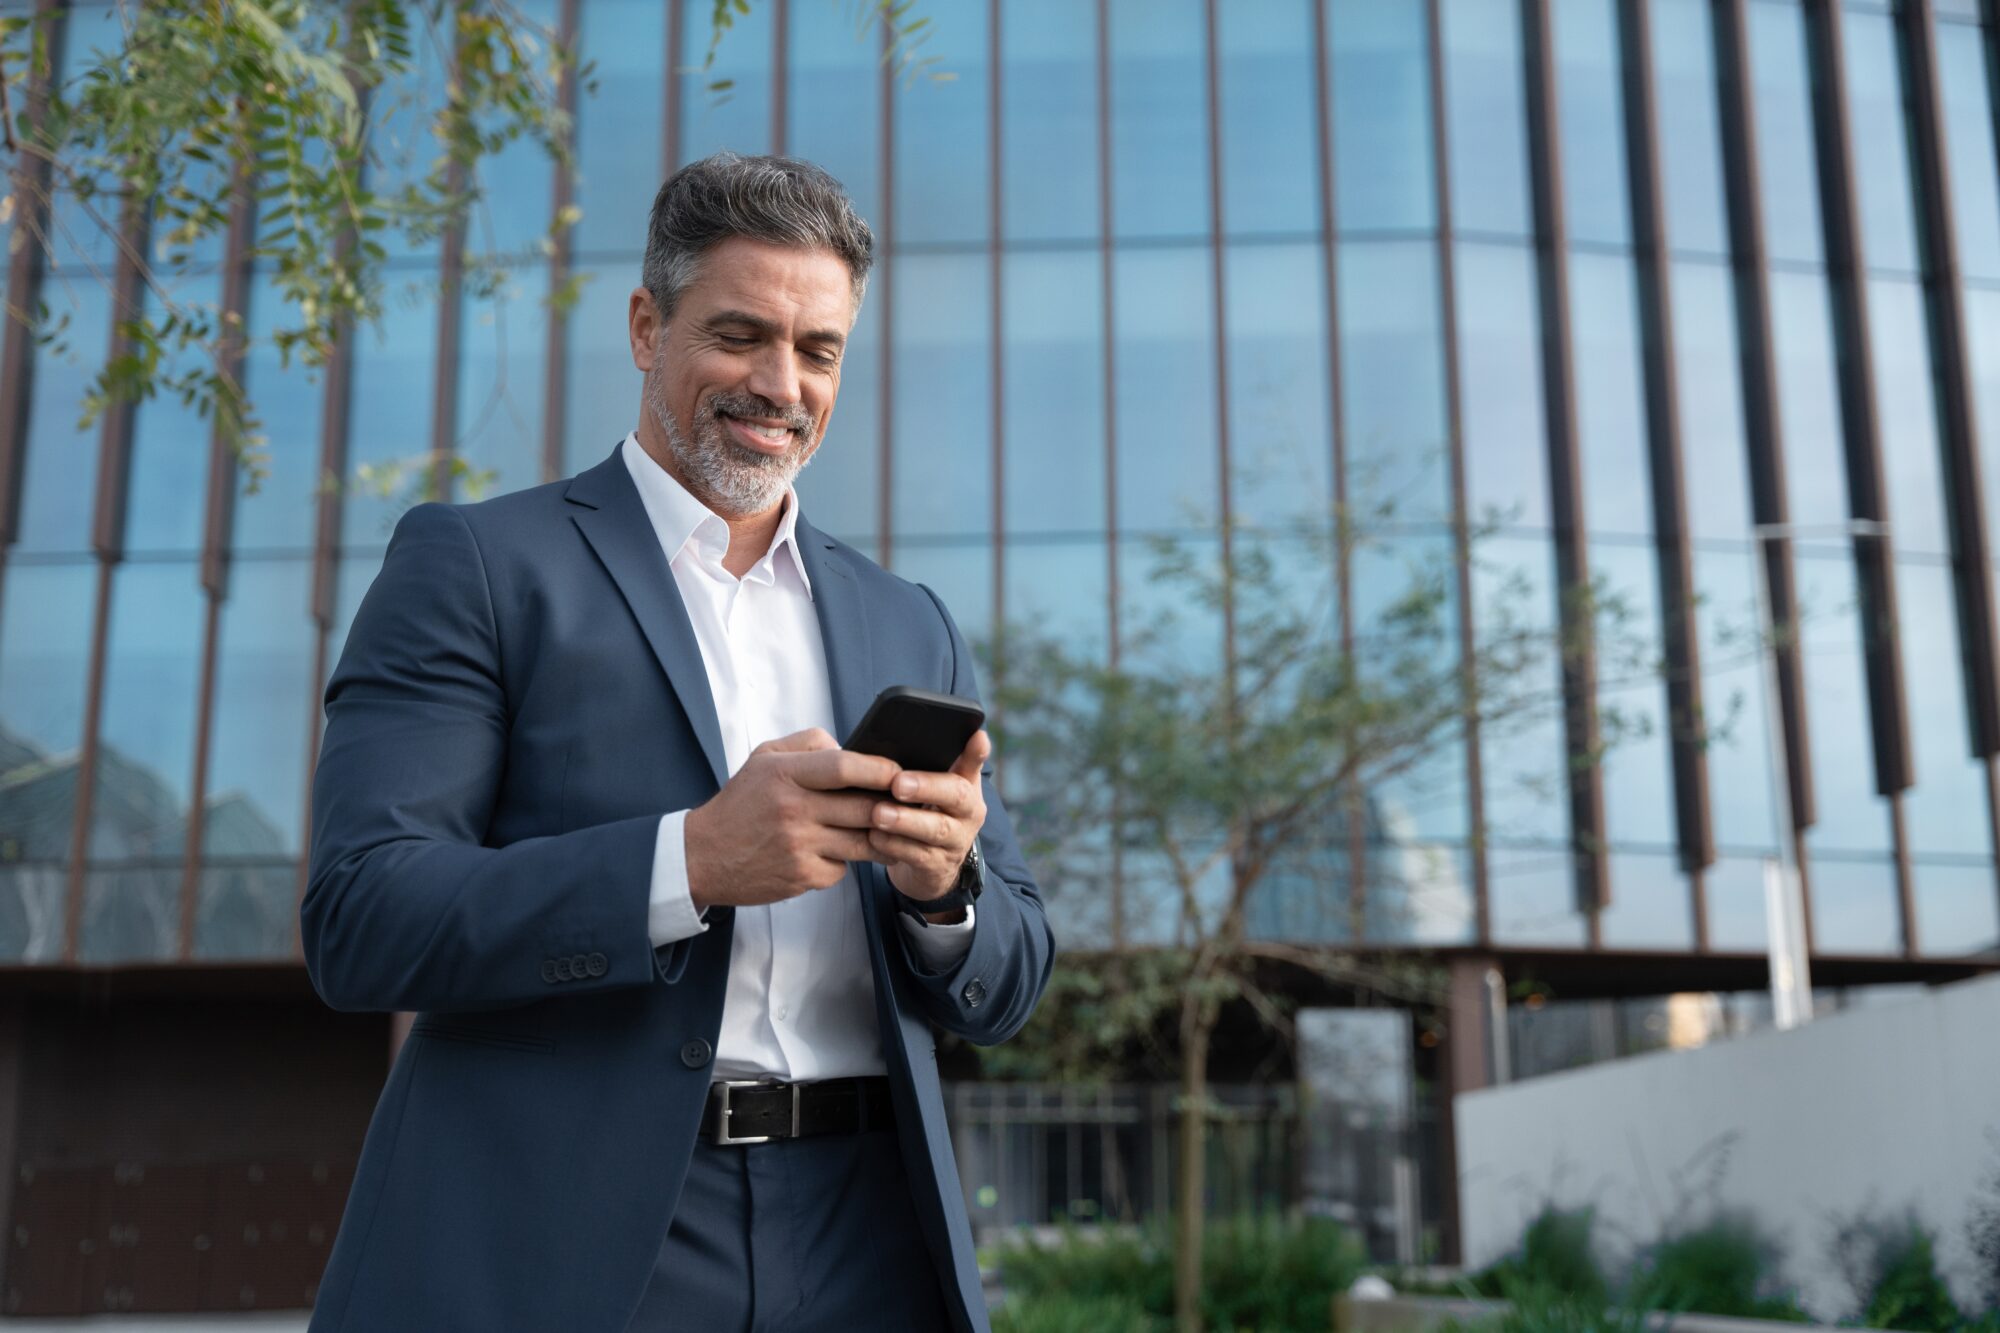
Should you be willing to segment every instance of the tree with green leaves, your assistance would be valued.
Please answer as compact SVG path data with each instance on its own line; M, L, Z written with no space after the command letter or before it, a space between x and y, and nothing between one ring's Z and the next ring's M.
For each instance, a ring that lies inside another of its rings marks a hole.
M1074 918L1083 898L1108 892L1107 865L1122 865L1124 935L1151 939L1138 955L1110 953L1030 1026L1016 1063L1041 1057L1071 1076L1138 1042L1169 1046L1180 1077L1179 1166L1175 1182L1176 1312L1181 1329L1198 1328L1208 1126L1216 1113L1207 1084L1212 1041L1225 1006L1238 1005L1281 1032L1290 1018L1266 978L1289 971L1421 1004L1437 998L1433 968L1361 952L1364 939L1411 939L1403 913L1435 886L1464 888L1441 848L1434 867L1385 864L1378 859L1393 803L1420 799L1476 727L1490 748L1511 733L1555 734L1561 660L1585 645L1563 639L1517 572L1493 571L1470 653L1461 652L1455 569L1448 547L1399 540L1384 515L1157 543L1150 601L1179 608L1125 634L1115 663L1022 628L1010 628L995 647L997 731L1010 798L1032 854ZM1617 599L1599 594L1576 622L1590 626L1601 672L1658 672ZM1338 571L1366 566L1374 583L1343 619ZM1557 743L1543 772L1507 776L1559 788L1567 772ZM1306 931L1271 929L1274 910L1305 905ZM1607 709L1606 745L1639 725ZM1406 843L1394 856L1427 855Z

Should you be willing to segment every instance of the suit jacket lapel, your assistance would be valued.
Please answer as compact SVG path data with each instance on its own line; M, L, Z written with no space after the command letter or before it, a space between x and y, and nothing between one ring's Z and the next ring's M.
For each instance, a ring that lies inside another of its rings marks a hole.
M856 575L838 546L800 517L794 533L811 585L815 614L820 626L836 719L836 740L843 740L853 730L875 696L875 682L867 614Z
M728 768L715 708L699 646L664 552L618 449L608 460L576 476L566 492L574 521L618 587L683 706L719 786L727 780Z

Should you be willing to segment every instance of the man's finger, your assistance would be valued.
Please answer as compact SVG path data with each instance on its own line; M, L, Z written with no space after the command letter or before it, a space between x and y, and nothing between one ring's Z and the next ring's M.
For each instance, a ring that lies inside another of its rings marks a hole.
M968 779L956 773L920 773L906 770L896 777L890 790L897 800L913 806L931 806L959 818L971 817L980 807L982 797L977 778Z
M884 864L904 864L920 871L927 871L942 859L936 847L878 829L867 835L876 854L874 858Z
M793 781L806 788L824 791L836 791L848 788L887 790L901 769L894 761L881 757L836 748L797 756L789 765L788 772Z
M944 812L927 810L890 802L880 802L874 811L874 827L922 843L941 848L948 848L966 841L965 831L957 820ZM962 783L953 782L955 786L963 787Z
M753 753L774 752L809 752L837 749L838 745L832 736L822 728L813 727L767 741L756 747Z
M984 765L991 752L991 737L985 729L981 727L970 739L959 757L951 767L950 772L975 784L979 782Z
M889 860L873 842L874 832L858 829L828 829L814 848L815 854L831 862L841 863L867 861L888 864Z
M874 810L882 801L875 794L842 790L822 792L814 789L809 796L810 817L816 823L825 827L858 830L865 830L875 825Z

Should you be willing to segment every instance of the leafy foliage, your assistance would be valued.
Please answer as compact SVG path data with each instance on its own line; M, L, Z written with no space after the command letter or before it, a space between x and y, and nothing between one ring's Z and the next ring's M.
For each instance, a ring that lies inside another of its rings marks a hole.
M1704 1314L1797 1322L1811 1322L1792 1293L1770 1292L1770 1274L1775 1272L1779 1255L1776 1245L1761 1234L1747 1217L1721 1217L1699 1228L1664 1239L1642 1256L1630 1282L1629 1301L1641 1309L1698 1312Z
M1473 1285L1480 1295L1518 1302L1526 1298L1571 1299L1601 1311L1609 1302L1610 1288L1594 1249L1594 1209L1562 1210L1548 1206L1535 1217L1525 1231L1518 1251L1473 1277Z
M1209 1224L1205 1247L1201 1307L1204 1328L1319 1332L1325 1328L1333 1296L1347 1288L1363 1269L1365 1256L1355 1236L1328 1220L1246 1216ZM1054 1246L1018 1244L1003 1250L1000 1260L1006 1296L994 1327L1067 1333L1070 1328L1159 1329L1169 1326L1173 1310L1171 1249L1164 1236L1149 1231L1069 1232ZM1092 1314L1108 1322L1092 1325L1076 1321Z
M1913 1224L1907 1228L1883 1235L1876 1257L1875 1280L1861 1321L1870 1328L1907 1330L1913 1333L1950 1333L1966 1322L1956 1307L1950 1291L1937 1269L1932 1235Z

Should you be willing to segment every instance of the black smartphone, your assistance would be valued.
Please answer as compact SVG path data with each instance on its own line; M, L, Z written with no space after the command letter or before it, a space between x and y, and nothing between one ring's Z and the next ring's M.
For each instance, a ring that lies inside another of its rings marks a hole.
M906 686L892 686L880 692L844 744L845 749L887 757L906 769L922 772L947 772L984 721L983 709L973 699Z

